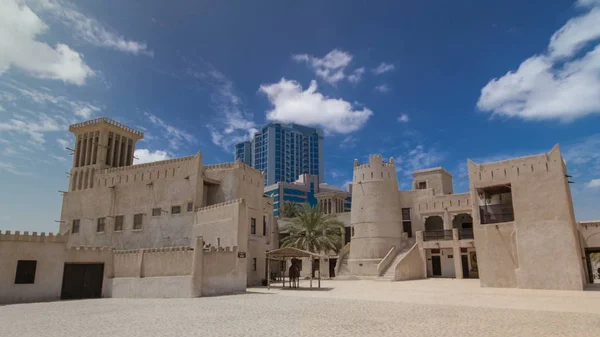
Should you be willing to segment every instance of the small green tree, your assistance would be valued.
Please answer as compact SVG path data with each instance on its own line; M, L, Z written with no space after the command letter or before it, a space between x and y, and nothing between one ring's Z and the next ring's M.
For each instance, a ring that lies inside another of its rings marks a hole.
M281 208L279 213L280 217L285 218L293 218L297 216L298 210L299 207L297 203L293 202L284 202L282 208Z
M281 247L291 247L300 249L315 253L332 250L337 253L342 248L343 242L342 231L343 233L344 224L336 219L334 215L328 214L324 214L316 207L312 207L308 205L304 205L301 207L297 207L296 217L293 218L281 232L288 234L281 240Z

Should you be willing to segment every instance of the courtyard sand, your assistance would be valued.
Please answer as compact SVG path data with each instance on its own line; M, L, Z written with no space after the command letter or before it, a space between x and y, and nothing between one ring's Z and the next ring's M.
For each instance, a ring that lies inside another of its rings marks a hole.
M600 325L600 292L592 291L582 292L479 288L479 280L459 280L432 279L406 282L348 281L323 281L321 291L250 288L247 294L189 299L106 299L11 305L0 307L0 321L3 336L280 336L411 336L439 334L446 336L597 336L597 329ZM302 287L308 287L308 281L302 281Z

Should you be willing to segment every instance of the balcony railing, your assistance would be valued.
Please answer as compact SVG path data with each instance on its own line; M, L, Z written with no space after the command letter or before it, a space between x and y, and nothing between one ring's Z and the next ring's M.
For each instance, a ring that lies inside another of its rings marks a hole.
M506 222L514 221L514 214L513 210L512 205L487 205L479 207L481 224L490 224Z
M452 231L451 229L447 230L434 230L424 231L423 234L423 241L436 241L453 240L453 236Z
M459 238L460 240L465 239L472 239L474 238L473 229L460 229L458 230Z

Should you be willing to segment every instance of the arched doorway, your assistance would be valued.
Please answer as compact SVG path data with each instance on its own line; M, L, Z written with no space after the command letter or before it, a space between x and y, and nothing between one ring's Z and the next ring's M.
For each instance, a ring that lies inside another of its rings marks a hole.
M437 216L431 216L427 217L424 225L425 229L425 231L430 231L443 230L444 228L443 223L443 219L439 216L435 215Z
M473 227L473 220L470 214L464 213L459 213L461 214L456 214L453 218L453 228L459 229L472 229Z

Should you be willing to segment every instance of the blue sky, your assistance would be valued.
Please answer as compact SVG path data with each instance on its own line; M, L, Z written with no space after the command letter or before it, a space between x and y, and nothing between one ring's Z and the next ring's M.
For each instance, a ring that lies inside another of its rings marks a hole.
M207 163L232 161L232 144L247 138L254 129L271 120L316 126L325 129L326 182L341 186L352 178L352 159L366 160L370 152L396 158L402 190L409 188L412 170L442 165L453 174L456 192L467 191L466 158L482 162L549 151L558 142L575 182L572 186L578 220L600 219L600 1L394 1L176 1L106 1L0 0L0 229L55 231L61 208L60 190L66 190L71 158L65 149L73 140L67 129L69 124L104 115L144 131L146 138L138 143L136 155L142 162L189 155L201 150Z

